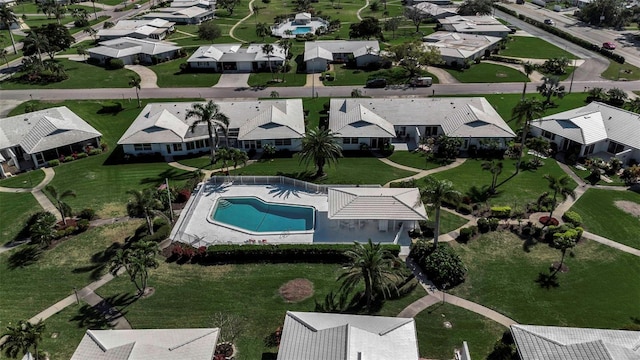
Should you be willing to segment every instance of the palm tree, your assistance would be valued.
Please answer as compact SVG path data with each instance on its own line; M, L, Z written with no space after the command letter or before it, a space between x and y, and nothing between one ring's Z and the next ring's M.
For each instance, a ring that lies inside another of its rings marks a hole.
M47 48L48 44L48 39L43 35L35 31L31 31L28 36L23 39L23 52L26 48L33 47L37 55L37 58L40 64L42 64L42 52Z
M37 12L41 12L45 14L46 14L47 18L50 18L52 13L55 6L55 0L45 0L37 3Z
M52 9L52 13L57 21L58 25L61 25L61 19L65 17L66 13L67 12L65 7L61 4L56 2L56 3Z
M356 242L354 248L345 252L345 254L349 259L348 265L344 268L344 272L337 279L342 281L342 289L349 291L357 287L363 281L365 289L364 296L366 303L366 308L370 309L372 303L378 295L382 295L385 299L390 296L392 290L398 290L396 285L402 278L402 268L400 260L383 247L379 243L373 244L370 238L367 244L363 244Z
M503 169L503 162L498 162L494 160L490 161L484 161L481 165L482 169L489 171L492 175L492 180L489 192L494 195L497 182L497 178L501 173Z
M51 185L46 185L45 189L50 195L53 198L55 207L57 208L61 215L64 225L66 225L66 219L67 215L71 215L71 207L63 200L70 197L76 198L76 193L72 190L67 190L61 193L58 190L55 186Z
M629 109L632 111L637 113L640 112L640 98L637 97L637 98L632 99L629 103ZM6 57L5 58L6 60Z
M261 48L262 52L265 54L266 54L269 67L272 77L272 81L274 80L273 77L273 72L272 65L270 59L271 56L274 52L274 46L271 44L263 44Z
M9 67L8 58L8 54L7 50L3 48L4 49L0 49L0 57L5 61L7 68Z
M617 105L622 105L628 98L628 94L623 90L619 88L612 88L607 91L607 94L611 104Z
M77 50L77 54L83 56L83 60L86 62L87 49L83 46L78 46L76 52Z
M97 30L96 30L90 26L88 26L83 29L83 32L87 34L92 37L92 38L95 42L97 39Z
M6 337L5 342L0 345L0 349L4 350L6 355L11 358L17 358L26 355L33 346L34 351L33 354L36 360L39 358L38 351L38 347L45 329L45 325L41 319L37 324L33 324L28 321L21 320L14 326L7 326L7 332L2 335L2 337Z
M236 148L231 148L230 150L231 156L230 156L234 166L234 169L237 168L238 164L241 163L244 165L246 165L249 159L249 158L246 152L238 149Z
M602 101L607 99L607 96L603 88L599 87L593 87L595 88L591 88L588 92L588 99L590 99L594 101Z
M521 144L518 157L518 161L516 167L516 174L519 173L527 134L528 134L530 122L534 119L540 118L544 112L544 106L538 99L522 99L514 108L512 112L512 117L516 119L518 124L522 125L522 135Z
M198 103L192 104L192 108L188 110L185 119L187 120L193 117L198 118L191 124L191 131L194 132L198 124L206 124L208 132L211 158L211 163L215 163L215 152L219 142L218 129L221 127L225 135L225 141L228 147L228 134L229 118L224 113L220 112L219 106L210 99L206 104Z
M571 185L572 180L567 174L557 177L553 175L547 174L543 177L549 182L548 186L553 192L551 210L549 214L549 219L551 219L554 211L557 205L557 196L561 195L565 201L568 196L575 198L576 194Z
M559 78L554 76L555 77L543 77L543 83L537 87L537 91L543 96L547 98L544 103L545 106L551 105L551 97L555 96L559 98L563 98L565 94L565 85L560 85Z
M136 287L138 291L138 297L143 295L147 287L150 269L159 267L159 263L156 258L158 251L158 244L152 241L140 241L133 244L131 248L118 250L110 264L109 272L115 276L122 267L124 267L132 282Z
M95 0L91 0L93 6L93 10L95 19L96 20L98 19L95 5Z
M256 26L256 34L257 36L262 38L262 41L265 41L265 37L269 34L270 30L269 26L265 23L257 23Z
M220 160L222 164L222 168L225 173L229 172L227 167L228 163L231 159L231 153L229 149L227 148L223 148L218 150L217 156L217 160Z
M15 54L17 54L17 51L14 38L11 29L11 25L18 22L18 18L14 12L4 3L0 7L0 21L3 25L8 30L13 48Z
M285 57L285 60L282 69L282 82L285 82L285 75L287 71L287 65L289 61L289 60L290 49L292 48L292 44L291 40L286 38L282 38L277 42L279 46L283 49Z
M144 191L136 190L130 190L126 192L134 197L127 202L127 211L130 216L144 216L150 234L154 234L153 223L153 219L155 216L160 214L160 210L163 206L162 202L156 198L156 193L151 189L145 189Z
M523 64L523 70L527 77L524 82L523 90L522 95L522 99L526 98L525 97L527 87L527 83L529 79L529 77L533 72L536 68L536 66L530 62L528 61Z
M135 88L138 106L139 109L141 107L141 103L139 95L139 92L141 88L141 80L140 78L136 76L133 76L130 78L129 85Z
M440 233L440 215L441 207L443 202L455 203L459 202L462 194L454 189L452 182L445 180L439 180L431 176L430 176L425 179L426 186L420 189L421 198L424 202L431 205L435 210L434 246L435 250L438 245L438 240Z
M311 161L316 166L317 170L315 177L317 178L324 175L324 167L327 163L337 163L339 157L342 157L342 148L335 136L339 134L334 133L329 129L321 129L317 128L308 130L304 137L302 139L302 149L300 152L300 161L305 163L307 166Z

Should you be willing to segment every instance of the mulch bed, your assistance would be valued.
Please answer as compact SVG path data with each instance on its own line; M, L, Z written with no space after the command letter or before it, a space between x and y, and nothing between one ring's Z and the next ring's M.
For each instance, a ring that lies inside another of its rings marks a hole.
M279 293L282 298L288 303L296 303L302 301L311 297L314 293L313 283L307 279L302 278L298 278L290 281L286 283L279 288Z

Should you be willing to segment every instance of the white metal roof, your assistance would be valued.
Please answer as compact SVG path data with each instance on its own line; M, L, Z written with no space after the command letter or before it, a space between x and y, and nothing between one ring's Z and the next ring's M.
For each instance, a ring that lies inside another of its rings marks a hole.
M288 311L286 315L277 360L284 360L418 360L418 347L414 320L410 318L403 318L304 312L292 312Z
M455 15L439 19L437 20L444 26L449 26L455 29L456 32L510 32L509 28L501 23L492 16L488 15L476 16L467 16Z
M333 58L332 54L337 53L352 53L356 57L370 53L371 54L379 54L380 48L378 41L359 41L337 40L327 40L321 41L305 42L305 46L304 61L308 61L316 58L320 58L328 60L332 60Z
M219 332L219 328L202 328L200 329L150 329L128 330L88 330L70 360L201 360L211 360L214 354Z
M640 360L640 331L633 331L581 328L542 326L526 325L512 325L511 330L522 360Z
M161 41L152 41L127 37L124 37L100 42L100 46L88 50L88 54L97 54L117 58L137 54L156 55L179 50L182 47L175 46L173 43Z
M275 103L261 111L253 118L245 122L239 129L238 140L245 140L282 139L293 138L302 138L305 132L304 121L299 121L304 118L304 114L302 101L287 101L280 103Z
M329 125L333 132L338 133L340 137L358 137L366 134L370 137L395 137L396 135L393 124L378 115L361 104L357 104L349 110L332 112L336 115L331 117Z
M434 17L445 17L457 15L457 12L455 8L443 7L437 4L426 2L422 2L412 6L416 9L429 16Z
M331 187L328 192L328 198L329 208L328 215L329 219L351 219L388 220L427 220L427 214L424 205L421 200L420 194L418 188L373 188L351 187L346 188L336 187Z
M100 137L102 134L69 109L63 106L38 111L15 116L0 120L0 149L19 145L27 153L31 154Z
M138 34L147 35L159 31L166 31L176 24L166 20L155 18L157 19L143 20L121 20L116 23L114 27L106 29L100 29L97 34L100 37L126 36L130 34Z
M631 112L598 102L593 102L585 106L570 110L532 121L531 125L558 135L584 145L588 145L608 139L636 149L640 149L640 114Z
M497 43L501 40L501 38L492 36L468 34L463 33L447 32L440 31L431 34L423 38L423 46L434 46L438 48L442 56L452 57L465 59L484 50ZM426 4L428 3L421 3L418 5Z
M197 49L186 62L208 62L253 61L284 61L286 57L284 49L280 46L276 44L272 44L273 48L273 52L268 56L262 49L263 44L251 44L246 48L241 47L242 45L238 43L232 44L217 44L202 46Z

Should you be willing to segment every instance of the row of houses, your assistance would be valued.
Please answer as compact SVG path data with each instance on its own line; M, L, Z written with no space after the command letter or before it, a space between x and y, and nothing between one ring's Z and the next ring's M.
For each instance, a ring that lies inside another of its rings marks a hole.
M474 145L480 148L488 138L504 147L516 135L484 97L465 98L353 98L331 99L328 126L336 135L344 150L359 150L363 145L374 150L392 142L415 145L425 138L442 135L461 139L461 151ZM99 146L102 134L66 107L55 107L0 120L0 176L46 165L48 161ZM557 145L559 151L569 151L584 157L595 156L606 159L616 157L626 163L640 160L640 115L598 102L594 102L586 106L535 120L531 125L532 135L544 137ZM299 151L305 131L305 117L301 98L267 100L216 101L221 111L229 117L229 126L227 134L220 130L219 135L223 144L242 149L259 151L268 143L280 150ZM192 120L184 117L193 104L189 102L148 104L128 128L118 141L125 153L134 155L158 153L164 156L185 155L208 151L210 145L206 126L200 125L191 130Z
M407 318L287 311L284 322L277 356L277 360L419 360L419 353L416 326L413 318ZM120 360L143 359L190 360L212 360L220 337L220 328L190 329L88 330L70 360ZM571 360L594 359L623 360L637 359L640 332L635 331L526 325L511 325L511 331L521 360ZM472 360L465 341L455 355L456 359Z

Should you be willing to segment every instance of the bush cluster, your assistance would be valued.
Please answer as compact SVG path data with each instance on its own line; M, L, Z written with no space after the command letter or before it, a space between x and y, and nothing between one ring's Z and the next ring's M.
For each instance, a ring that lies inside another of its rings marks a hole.
M457 240L462 243L466 243L471 240L474 236L478 234L479 228L478 226L470 226L461 229L458 237Z
M410 255L421 268L425 275L439 288L445 288L449 289L463 282L467 273L467 269L458 254L452 248L445 244L440 245L435 250L430 244L425 241L419 241L412 247Z
M92 220L96 218L96 213L94 209L89 208L85 208L76 216L81 219Z
M496 231L498 227L499 223L499 219L493 217L489 218L486 218L482 217L484 218L479 218L477 221L478 225L478 229L480 233L486 233L490 231Z
M54 167L60 165L60 161L57 159L53 159L55 160L49 160L48 162L48 166L50 167Z
M110 70L115 70L124 68L124 63L123 61L119 59L113 58L108 61L106 65L106 68Z
M573 225L574 226L581 226L583 221L581 216L576 212L572 211L566 211L563 215L562 217L563 221L564 221Z
M165 223L157 228L154 232L154 234L150 234L145 236L140 239L140 241L144 241L146 242L151 241L159 243L168 238L171 232L171 227L170 225Z
M511 214L511 207L507 206L494 206L490 209L493 217L502 218L508 218Z

